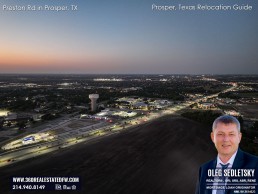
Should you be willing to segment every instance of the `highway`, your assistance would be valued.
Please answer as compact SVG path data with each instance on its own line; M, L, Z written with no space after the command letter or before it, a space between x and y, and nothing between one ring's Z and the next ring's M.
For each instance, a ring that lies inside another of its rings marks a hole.
M90 140L94 139L100 136L105 136L114 134L120 132L121 130L128 129L132 127L137 126L161 117L167 115L176 114L177 112L186 108L193 104L205 99L208 99L216 97L221 93L224 92L230 91L236 88L236 85L230 88L220 92L220 93L214 94L207 96L200 97L190 102L184 102L180 104L172 105L163 110L151 112L147 115L143 115L132 119L127 119L111 125L109 124L104 125L99 123L85 127L79 128L75 130L62 133L55 135L53 139L42 143L31 144L26 147L22 147L6 151L0 155L0 167L1 167L27 159L39 156L48 153L59 150L79 143L86 142Z

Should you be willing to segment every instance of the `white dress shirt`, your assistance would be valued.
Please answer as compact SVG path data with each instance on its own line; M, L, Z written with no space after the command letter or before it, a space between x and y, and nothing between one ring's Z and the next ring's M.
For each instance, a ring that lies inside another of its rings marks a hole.
M219 155L217 157L217 162L216 167L217 169L221 169L221 165L219 164L227 165L225 164L229 164L230 165L226 168L231 169L233 165L233 161L234 162L237 152L237 150L226 163L225 163L220 160ZM212 190L212 194L216 194L217 190ZM213 185L214 186L218 185L218 183L214 182Z

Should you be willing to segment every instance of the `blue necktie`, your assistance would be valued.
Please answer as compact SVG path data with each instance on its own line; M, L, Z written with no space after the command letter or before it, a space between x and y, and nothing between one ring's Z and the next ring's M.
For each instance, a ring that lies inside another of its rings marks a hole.
M222 185L226 186L226 181L225 183L226 177L224 175L224 170L228 168L229 164L229 163L225 165L224 165L220 163L220 164L222 167L222 176L223 184ZM216 194L225 194L225 190L221 189L222 190L217 190Z

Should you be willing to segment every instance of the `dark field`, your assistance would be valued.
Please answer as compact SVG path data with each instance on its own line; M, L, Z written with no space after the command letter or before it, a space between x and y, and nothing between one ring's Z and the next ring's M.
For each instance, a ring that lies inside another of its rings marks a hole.
M236 106L235 106L239 112L242 112L240 113L244 116L242 117L251 118L258 118L258 105L256 104L244 104L246 105Z
M51 193L44 191L14 192L10 190L10 177L13 176L81 176L82 180L82 189L80 193L90 194L144 194L142 193L151 194L190 194L194 193L195 185L199 166L203 163L215 157L216 153L210 138L210 129L192 121L179 117L166 117L158 120L116 135L105 137L89 142L85 144L81 144L65 149L61 152L56 152L43 156L34 159L28 160L0 169L0 193ZM54 190L52 193L61 193ZM62 191L66 194L70 192ZM72 193L79 193L73 191Z

